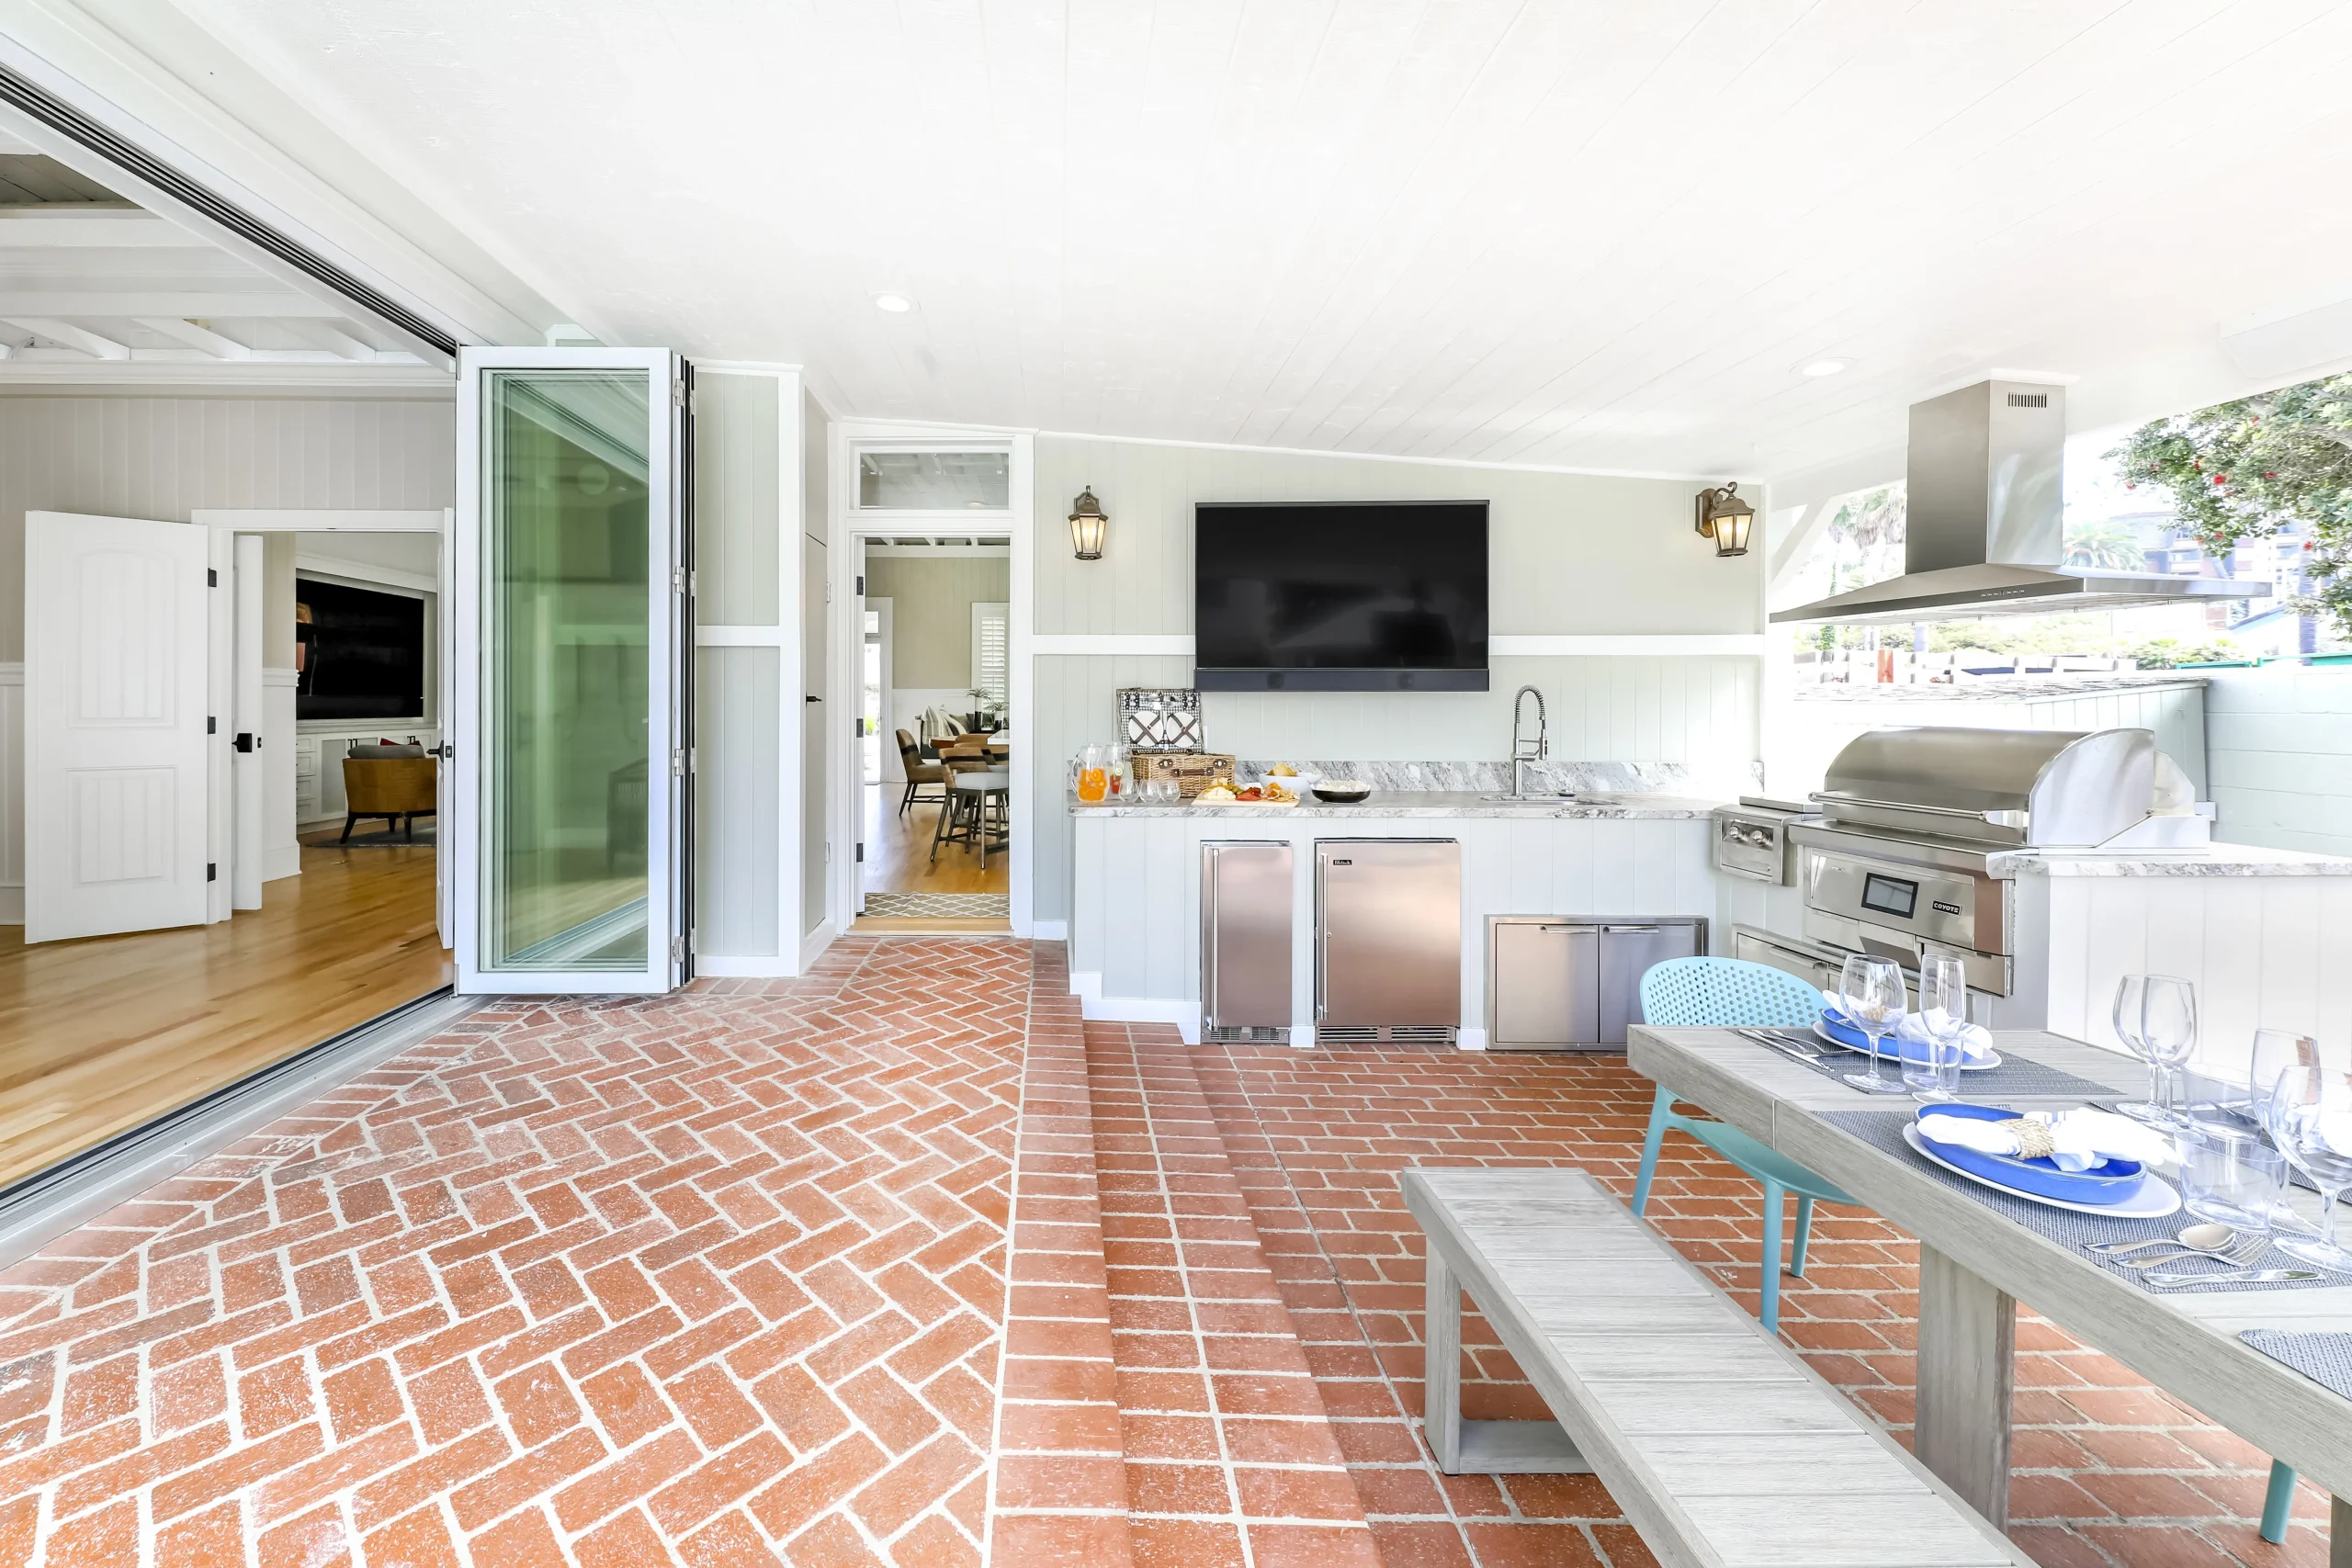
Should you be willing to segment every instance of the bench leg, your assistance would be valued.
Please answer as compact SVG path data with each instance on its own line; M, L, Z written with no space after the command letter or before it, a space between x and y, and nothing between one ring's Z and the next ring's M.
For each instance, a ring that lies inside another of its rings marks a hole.
M2015 1304L2013 1299L1933 1247L1923 1244L1920 1247L1915 1445L1916 1457L1997 1529L2007 1530L2011 1446L2010 1415L2014 1378Z
M1637 1217L1644 1213L1653 1181L1673 1098L1670 1090L1662 1085L1657 1089L1650 1120L1645 1140L1631 1211Z
M1804 1278L1815 1200L1800 1195L1797 1222L1793 1243L1792 1263L1789 1271L1793 1278Z
M1426 1270L1424 1401L1426 1438L1442 1472L1460 1474L1461 1417L1460 1394L1461 1286L1433 1246L1428 1249Z
M2259 1531L2261 1539L2272 1544L2278 1544L2284 1541L2297 1483L2297 1471L2275 1460L2271 1466Z
M1763 1230L1760 1276L1761 1281L1759 1318L1768 1333L1778 1333L1779 1289L1786 1191L1779 1183L1768 1179L1763 1182Z

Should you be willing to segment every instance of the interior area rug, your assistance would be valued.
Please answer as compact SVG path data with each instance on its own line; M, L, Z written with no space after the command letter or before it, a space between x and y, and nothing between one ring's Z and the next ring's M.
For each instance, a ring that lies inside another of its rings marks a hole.
M873 917L934 919L986 919L1009 917L1009 894L950 894L888 892L867 892L864 913Z

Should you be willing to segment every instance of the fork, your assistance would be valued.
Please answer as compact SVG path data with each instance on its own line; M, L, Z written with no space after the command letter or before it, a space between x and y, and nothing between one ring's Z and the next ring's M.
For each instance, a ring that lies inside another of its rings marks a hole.
M2233 1269L2242 1269L2254 1263L2269 1246L2267 1235L2241 1233L2222 1249L2208 1251L2182 1247L2175 1253L2149 1258L2122 1258L2110 1256L2106 1259L2116 1268L2136 1271L2179 1264L2190 1258L2209 1258Z
M1820 1052L1764 1030L1742 1027L1734 1029L1734 1032L1753 1043L1759 1043L1808 1062L1818 1062L1822 1056Z

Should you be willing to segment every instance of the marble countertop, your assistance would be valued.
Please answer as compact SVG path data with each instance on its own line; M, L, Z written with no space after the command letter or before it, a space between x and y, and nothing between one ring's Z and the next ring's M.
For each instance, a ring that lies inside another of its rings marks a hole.
M2075 877L2173 876L2178 877L2352 876L2352 858L2251 845L2217 842L2192 849L2166 852L2142 850L2109 852L2075 850L2014 851L1993 854L1987 858L1987 874L1996 878L2035 875Z
M1558 804L1514 805L1483 800L1476 791L1375 790L1363 803L1326 804L1308 796L1294 807L1260 804L1208 805L1080 804L1071 797L1069 807L1074 816L1180 818L1248 818L1304 817L1323 820L1353 817L1557 820L1649 820L1703 818L1714 807L1727 803L1713 799L1645 793L1598 794Z
M1801 704L1873 705L1956 703L1986 704L2080 696L2108 691L2143 690L2169 686L2205 686L2208 681L2199 672L2152 671L1998 677L1956 683L1826 683L1796 686L1792 699Z

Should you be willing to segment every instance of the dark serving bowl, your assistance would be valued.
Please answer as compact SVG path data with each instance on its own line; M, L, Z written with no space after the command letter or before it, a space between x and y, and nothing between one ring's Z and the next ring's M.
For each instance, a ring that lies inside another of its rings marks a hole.
M1369 796L1370 788L1362 786L1342 788L1325 783L1317 783L1310 791L1317 799L1329 803L1341 804L1361 802Z

